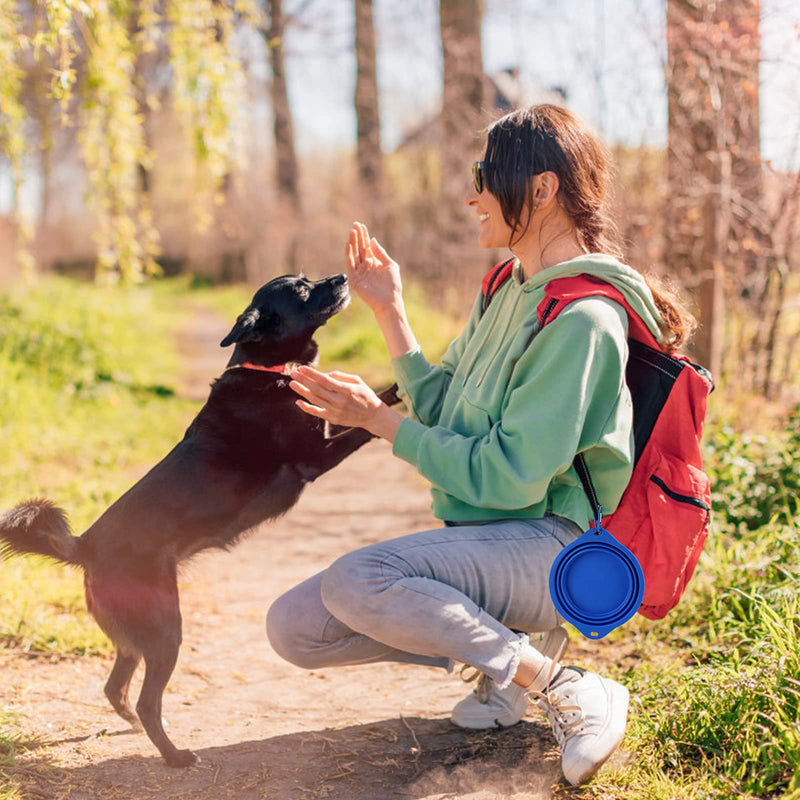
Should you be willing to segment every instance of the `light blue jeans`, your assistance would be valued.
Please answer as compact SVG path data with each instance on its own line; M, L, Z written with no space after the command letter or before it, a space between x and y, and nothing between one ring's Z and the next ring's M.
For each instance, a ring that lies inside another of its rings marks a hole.
M509 684L517 669L524 632L548 631L562 622L551 601L548 582L550 568L559 551L582 533L576 524L561 517L549 516L542 519L509 520L471 525L450 525L370 545L341 557L328 568L290 590L275 601L267 614L267 634L276 653L298 666L309 669L331 666L393 661L452 668L453 660L465 663L484 671L502 688Z

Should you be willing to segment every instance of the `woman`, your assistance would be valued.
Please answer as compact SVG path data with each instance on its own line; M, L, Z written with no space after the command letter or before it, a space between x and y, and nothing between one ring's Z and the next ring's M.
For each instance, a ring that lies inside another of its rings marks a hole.
M484 158L473 167L474 185L464 201L477 214L480 247L508 247L516 258L511 278L500 287L483 315L479 296L464 331L453 341L439 366L430 365L421 353L405 315L399 267L361 223L354 224L344 255L352 287L371 308L387 342L400 391L411 413L408 419L381 402L359 377L301 367L292 375L300 406L308 413L341 425L360 426L393 443L393 453L412 464L432 483L433 511L445 526L369 546L349 554L279 598L268 613L268 634L277 653L304 668L393 660L451 668L454 660L472 666L491 680L482 727L498 707L512 724L522 716L528 699L540 703L560 744L563 774L575 786L591 777L619 746L627 723L628 691L620 683L576 667L562 667L563 631L548 590L548 572L558 552L581 534L592 513L572 464L576 452L583 452L604 510L614 510L629 479L632 460L632 410L624 375L627 352L627 316L621 306L601 297L576 300L537 334L536 308L550 279L588 272L616 286L661 342L678 344L685 332L679 310L651 291L641 274L616 260L619 253L604 206L608 170L603 147L575 116L560 107L542 105L511 113L489 127ZM463 700L453 712L456 723L480 722L482 695ZM538 651L523 632L549 632Z

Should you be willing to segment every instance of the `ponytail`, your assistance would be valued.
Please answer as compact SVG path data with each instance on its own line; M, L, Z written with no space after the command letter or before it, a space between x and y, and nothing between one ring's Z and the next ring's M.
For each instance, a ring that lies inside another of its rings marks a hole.
M681 300L675 287L663 279L653 274L643 275L660 315L661 344L666 352L673 353L682 347L691 337L697 326L697 322ZM609 254L619 259L623 259L623 251L616 225L612 217L602 207L595 210L573 217L580 240L589 252Z
M683 346L691 337L697 326L697 321L682 302L673 286L663 279L652 274L646 274L644 278L652 294L656 306L661 316L660 326L662 337L661 344L666 352L673 353Z

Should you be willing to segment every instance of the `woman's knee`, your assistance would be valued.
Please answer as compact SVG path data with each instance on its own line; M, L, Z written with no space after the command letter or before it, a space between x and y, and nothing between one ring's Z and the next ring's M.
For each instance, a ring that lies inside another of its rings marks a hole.
M300 654L297 645L297 633L290 609L291 603L286 594L274 601L268 610L266 618L266 630L268 639L274 651L285 660L298 666L297 660Z
M295 595L299 586L275 600L268 610L266 618L266 630L268 639L273 649L281 658L298 667L305 669L314 669L326 665L322 647L315 645L315 636L305 627L313 623L306 604L298 601Z

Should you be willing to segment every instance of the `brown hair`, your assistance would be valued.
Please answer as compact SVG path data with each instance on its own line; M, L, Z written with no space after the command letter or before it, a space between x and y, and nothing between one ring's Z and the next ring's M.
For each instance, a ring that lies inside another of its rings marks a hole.
M494 123L488 129L483 171L486 187L499 201L504 219L512 230L510 247L526 233L532 216L530 210L535 208L531 177L548 171L555 173L559 181L557 200L574 224L580 242L589 253L605 253L621 259L623 248L616 225L608 209L607 191L610 181L609 157L606 148L581 120L567 109L549 104L541 104L511 112ZM695 327L695 321L679 300L674 290L653 276L644 276L662 318L662 344L668 352L674 351L688 339Z

